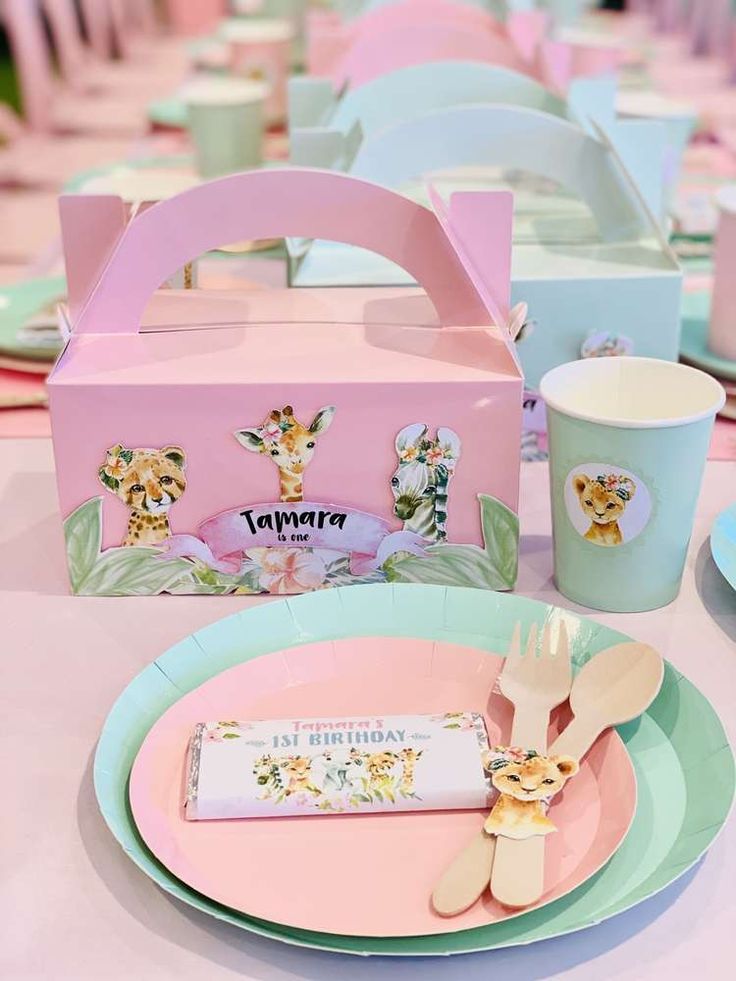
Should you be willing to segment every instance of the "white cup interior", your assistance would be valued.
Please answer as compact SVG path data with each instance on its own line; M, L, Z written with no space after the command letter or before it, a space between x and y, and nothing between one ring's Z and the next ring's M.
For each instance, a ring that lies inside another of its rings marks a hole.
M629 116L682 119L696 121L698 114L697 108L693 105L671 99L653 92L628 91L624 90L617 96L616 105L618 112Z
M91 178L84 183L80 190L87 194L113 194L122 198L126 203L147 202L154 202L168 198L189 189L199 183L199 178L191 172L164 168L147 168L139 170L128 167L118 167L105 174Z
M721 384L704 372L681 364L654 359L629 357L587 359L562 365L548 372L540 382L540 392L547 405L563 414L588 421L623 428L661 428L689 424L715 415L724 405L725 393Z
M287 41L292 41L295 32L293 24L287 19L275 19L236 19L228 20L221 24L218 32L221 38L229 42L238 43L267 43Z
M215 77L197 79L191 82L181 90L181 97L186 104L192 106L235 106L265 101L269 93L269 88L264 82L241 79L219 79Z

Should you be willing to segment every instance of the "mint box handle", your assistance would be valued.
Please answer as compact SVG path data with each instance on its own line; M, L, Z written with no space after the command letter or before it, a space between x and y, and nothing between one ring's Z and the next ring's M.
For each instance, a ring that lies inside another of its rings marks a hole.
M652 232L652 219L608 142L594 138L574 123L531 108L490 104L442 107L388 127L364 141L349 167L352 175L396 189L424 174L466 165L486 165L527 171L552 179L583 200L594 214L603 241L626 241Z
M356 178L327 171L295 168L243 172L211 181L160 202L130 220L122 230L108 260L73 324L74 333L137 333L148 300L174 272L207 251L244 238L305 237L332 240L374 251L404 268L427 293L443 326L491 325L495 318L473 282L476 262L464 255L462 228L450 237L434 213L397 193ZM482 234L487 284L494 279L494 264L506 275L510 250L511 196L504 192L487 193L478 204L485 217L485 229L478 232L476 224L468 223L468 255L477 253L475 238ZM95 220L95 211L119 199L104 196L84 202L78 195L60 199L65 241L75 244L66 250L67 267L92 263L85 253L85 235L69 234L74 223L90 226ZM505 309L503 296L496 309Z

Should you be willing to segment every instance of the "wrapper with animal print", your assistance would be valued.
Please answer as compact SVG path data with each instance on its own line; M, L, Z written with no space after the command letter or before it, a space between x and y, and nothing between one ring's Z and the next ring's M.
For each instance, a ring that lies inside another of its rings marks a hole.
M191 820L333 814L351 812L477 809L489 806L493 789L483 762L490 745L483 715L471 712L451 712L432 715L408 715L256 721L224 721L199 723L195 728L187 754L184 813Z

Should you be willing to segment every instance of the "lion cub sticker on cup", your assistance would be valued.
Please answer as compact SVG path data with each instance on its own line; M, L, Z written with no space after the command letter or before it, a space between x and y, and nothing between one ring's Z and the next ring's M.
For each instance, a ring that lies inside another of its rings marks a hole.
M645 529L651 510L651 499L643 479L616 466L603 463L591 463L574 467L568 477L565 487L565 504L571 523L586 541L604 547L616 547L632 540Z
M723 386L705 373L685 365L648 358L624 357L588 359L561 365L544 375L539 388L547 408L553 526L555 582L567 598L590 608L616 612L637 612L658 608L671 602L678 594L715 415L725 403Z

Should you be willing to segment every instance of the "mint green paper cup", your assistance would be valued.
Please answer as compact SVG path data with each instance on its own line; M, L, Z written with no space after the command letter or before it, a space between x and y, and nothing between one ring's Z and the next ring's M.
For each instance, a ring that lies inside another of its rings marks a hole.
M264 108L269 92L268 86L262 82L208 77L191 83L185 90L184 97L187 107L190 133L194 146L197 170L203 178L212 178L257 167L263 162Z
M588 359L561 365L544 375L539 388L547 407L555 580L559 591L576 603L601 611L638 612L662 607L674 599L679 591L715 415L726 402L723 387L706 373L684 365L647 358L621 357Z

